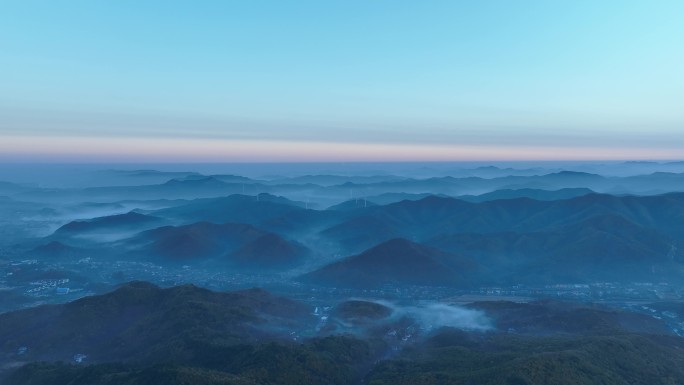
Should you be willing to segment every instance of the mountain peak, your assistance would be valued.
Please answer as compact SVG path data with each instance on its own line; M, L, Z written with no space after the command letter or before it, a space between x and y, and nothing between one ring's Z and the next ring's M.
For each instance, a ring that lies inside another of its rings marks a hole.
M436 286L457 284L460 273L440 262L447 255L436 249L401 238L395 238L375 246L359 254L345 258L304 276L302 279L325 285L338 285L350 287L375 287L385 284L402 284Z

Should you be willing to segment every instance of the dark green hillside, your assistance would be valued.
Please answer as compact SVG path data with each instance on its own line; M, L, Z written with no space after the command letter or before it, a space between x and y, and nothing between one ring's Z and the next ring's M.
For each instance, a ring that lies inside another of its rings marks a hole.
M308 307L299 303L275 296L258 289L226 293L213 292L190 285L162 289L150 283L134 283L125 285L110 294L85 298L63 305L44 306L0 315L0 355L10 357L21 345L30 348L24 359L37 360L70 360L74 354L87 354L90 362L115 361L176 362L191 361L201 353L201 346L214 344L227 345L256 341L261 338L283 336L306 327L311 320Z
M589 304L554 301L540 301L528 303L498 302L478 302L467 306L485 313L496 327L488 331L467 331L448 327L422 328L419 314L406 313L392 324L387 323L394 315L392 309L382 304L361 300L344 301L331 310L331 320L351 325L346 331L367 328L372 333L301 337L299 331L312 330L319 320L311 317L312 308L256 289L225 293L218 293L188 285L165 289L143 282L132 282L109 294L85 298L65 305L45 306L0 315L0 382L11 385L190 385L251 385L450 384L678 384L684 382L684 339L670 334L663 321L646 315ZM66 364L78 353L87 355L85 363ZM21 346L29 348L21 354L16 353ZM12 371L7 365L19 365Z
M461 332L447 329L436 335L422 347L417 347L407 351L400 358L380 363L367 378L367 384L378 385L448 384L461 385L545 385L549 384L568 385L619 385L642 384L667 385L684 383L684 343L681 338L636 335L631 334L585 337L528 337L506 334L496 334L475 339Z
M661 334L670 334L670 331L662 321L647 315L608 308L598 305L545 300L526 303L519 303L504 301L475 302L466 306L470 308L484 311L492 320L497 330L510 332L518 334L541 335L597 335L629 332L638 333Z
M7 381L9 385L214 385L344 385L358 383L375 355L374 348L366 342L351 337L336 336L309 340L302 344L282 342L271 342L246 345L223 346L214 344L196 347L200 351L193 361L186 361L181 364L170 364L151 366L141 366L133 364L104 364L84 366L67 365L60 363L36 363L25 366L11 374Z

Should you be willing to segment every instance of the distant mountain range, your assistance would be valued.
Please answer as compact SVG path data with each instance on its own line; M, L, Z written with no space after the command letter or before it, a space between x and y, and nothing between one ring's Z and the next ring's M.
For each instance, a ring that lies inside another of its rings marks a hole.
M261 193L280 195L299 201L309 201L310 208L328 207L350 199L368 199L378 204L389 204L394 194L418 195L427 194L470 197L479 196L501 190L523 190L530 189L551 191L569 189L589 189L600 193L650 195L681 191L684 180L684 166L678 163L661 164L660 172L657 164L635 164L607 167L594 166L577 167L572 172L554 167L521 169L503 168L493 166L440 172L427 172L424 176L412 175L336 175L328 174L265 178L254 179L232 174L202 174L194 172L164 172L151 170L109 171L99 176L111 178L112 185L104 187L99 179L96 187L68 188L40 187L36 185L22 185L6 182L0 183L0 194L26 201L34 201L54 204L85 200L105 202L129 200L216 198L233 194L255 195ZM617 171L621 167L643 170L643 174L636 175ZM535 197L531 195L525 196L541 199L550 199L541 194ZM602 169L615 171L601 175Z
M345 248L356 249L369 245L353 243L373 228L381 227L388 230L385 238L379 231L374 238L378 242L397 236L422 240L441 234L458 232L481 233L545 231L550 228L580 222L595 216L612 214L622 216L638 225L658 231L674 239L684 239L684 227L677 225L684 220L684 194L672 193L663 195L643 197L629 196L620 197L602 194L590 194L563 200L545 201L522 198L488 201L479 203L473 203L453 198L429 197L416 201L404 201L359 212L351 218L320 232L321 235L338 242ZM362 223L373 223L373 225L362 226Z
M584 188L553 191L525 190L497 192L479 202L471 202L458 198L430 196L417 200L405 200L385 205L365 204L361 207L356 199L324 211L308 209L297 202L268 194L256 196L232 195L226 197L198 199L144 214L136 212L69 222L42 243L55 241L70 247L93 248L106 243L107 248L137 258L179 263L196 262L212 262L228 268L282 270L300 266L314 253L336 252L341 255L361 255L379 265L385 263L409 271L421 263L436 274L430 278L409 279L395 271L384 272L401 284L447 285L443 272L450 271L449 285L515 283L582 282L602 280L682 279L683 270L684 218L684 192L652 196L620 196L592 193ZM448 260L427 253L404 260L382 260L382 253L396 253L403 248L414 250L416 246L403 245L392 251L386 245L368 255L369 250L395 238L400 238L432 247L446 254L459 255L462 263L471 268L466 279L453 272ZM348 280L358 286L371 285L369 277ZM541 196L551 200L530 199L525 194ZM66 254L53 243L55 254ZM166 222L179 225L158 227Z

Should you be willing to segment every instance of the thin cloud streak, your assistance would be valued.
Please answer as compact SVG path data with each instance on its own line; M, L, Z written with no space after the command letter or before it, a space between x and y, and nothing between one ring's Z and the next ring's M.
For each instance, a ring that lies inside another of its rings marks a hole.
M454 119L450 121L427 117L418 121L397 116L380 121L365 120L327 119L279 117L264 113L264 117L256 118L174 113L97 112L82 110L34 109L3 107L0 100L0 136L37 136L147 138L163 138L217 140L253 140L330 142L434 145L453 144L473 146L522 146L581 147L589 143L595 147L627 147L678 148L684 146L684 136L677 121L654 120L649 124L634 118L631 123L593 124L589 120L583 121L564 117L562 123L520 116L517 120L509 122L498 121L488 118Z
M640 147L628 147L614 148L581 146L468 145L451 145L355 143L343 142L254 140L156 138L53 137L10 136L4 138L0 144L0 161L111 162L318 162L409 161L480 161L535 160L625 160L630 159L659 160L684 159L684 149L671 149Z

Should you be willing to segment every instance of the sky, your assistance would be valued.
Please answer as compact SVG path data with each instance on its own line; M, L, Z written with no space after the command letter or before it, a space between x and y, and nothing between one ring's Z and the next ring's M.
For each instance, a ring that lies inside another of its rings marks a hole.
M292 1L270 0L230 1L77 0L63 1L4 0L0 5L0 162L134 162L423 161L684 159L684 2L677 0L582 0L564 1L498 0L404 1L398 0Z

